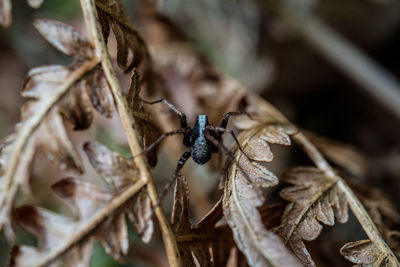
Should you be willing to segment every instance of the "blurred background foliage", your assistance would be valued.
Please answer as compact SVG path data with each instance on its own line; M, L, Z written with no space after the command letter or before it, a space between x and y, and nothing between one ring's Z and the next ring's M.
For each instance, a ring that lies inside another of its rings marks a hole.
M370 163L369 171L363 182L386 192L398 208L400 200L397 196L400 188L400 118L381 101L367 93L359 83L354 82L353 74L335 64L320 50L292 25L271 0L169 0L161 2L161 10L181 26L196 48L225 73L234 76L275 105L295 123L301 127L330 138L353 144L364 153ZM13 1L13 25L8 29L0 29L0 135L4 136L12 132L19 119L19 109L23 101L19 94L26 73L30 67L48 64L67 64L71 61L46 43L33 28L32 21L36 18L48 18L60 20L73 25L81 32L85 33L79 1L46 0L39 10L30 9L24 1ZM285 0L287 8L308 18L316 18L325 23L331 31L338 33L373 60L377 70L383 67L397 79L400 75L400 2L395 0ZM108 257L100 246L96 245L92 258L92 266L161 266L163 257L161 243L154 238L150 246L143 246L131 228L131 239L133 243L132 264L128 265L119 264ZM127 150L122 144L121 137L123 133L116 133L114 128L106 127L100 123L98 128L93 130L98 139L124 154ZM144 26L139 18L141 12L138 1L123 0L125 9L139 29ZM310 246L320 244L325 252L315 258L322 265L333 261L331 257L340 258L338 249L332 254L331 247L314 241ZM0 239L0 265L7 265L9 247L2 235ZM340 246L346 238L326 230L318 240L334 238L332 242ZM26 244L34 244L35 240L25 232L19 231L18 242ZM353 218L347 227L360 230ZM335 226L335 233L341 233L343 226ZM338 262L336 266L342 266L343 262ZM44 183L52 184L53 180Z

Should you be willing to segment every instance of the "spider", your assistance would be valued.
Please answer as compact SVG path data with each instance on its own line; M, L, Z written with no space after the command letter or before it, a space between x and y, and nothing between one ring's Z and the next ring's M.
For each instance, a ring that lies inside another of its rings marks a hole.
M187 148L179 160L173 175L165 186L159 197L159 202L162 200L178 176L180 171L183 167L187 160L191 157L196 164L202 165L208 162L211 158L212 153L217 153L221 150L231 158L233 158L228 149L222 144L222 135L225 133L230 133L241 152L248 158L246 154L242 149L238 140L232 130L226 128L230 117L246 114L247 116L251 117L247 112L229 112L224 115L220 124L220 126L214 126L209 124L207 115L202 114L197 116L195 124L193 128L188 126L185 114L172 104L163 98L152 102L144 100L141 100L145 103L151 105L159 103L164 103L180 117L181 129L165 133L162 134L159 138L146 148L144 149L142 153L146 153L155 147L159 143L167 137L177 134L184 134L183 143ZM161 203L157 203L155 207L159 205Z

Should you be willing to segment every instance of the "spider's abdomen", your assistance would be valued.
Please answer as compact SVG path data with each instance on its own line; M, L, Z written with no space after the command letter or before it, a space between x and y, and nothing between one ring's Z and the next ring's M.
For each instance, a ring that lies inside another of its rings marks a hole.
M196 139L192 147L191 148L191 155L193 159L194 162L200 165L202 165L209 161L211 157L212 151L212 147L208 140L203 136L201 136Z

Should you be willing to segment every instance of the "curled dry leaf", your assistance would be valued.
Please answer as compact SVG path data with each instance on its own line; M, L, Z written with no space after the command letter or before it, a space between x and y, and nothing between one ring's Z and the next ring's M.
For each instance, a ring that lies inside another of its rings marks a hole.
M179 248L181 255L183 266L194 266L198 264L201 266L225 266L229 257L231 249L234 245L231 232L226 225L216 226L216 224L222 217L222 199L220 199L209 213L202 218L198 224L192 225L189 218L189 193L186 180L183 176L179 176L175 188L173 210L171 220L171 225L177 239Z
M36 149L40 149L47 155L48 159L55 161L61 169L82 173L83 169L80 157L70 140L64 127L63 117L70 121L76 130L89 128L93 118L90 102L101 113L107 117L111 117L113 109L112 96L109 92L108 85L100 68L96 67L98 60L93 58L94 54L90 44L69 26L60 22L48 20L38 20L34 23L40 32L47 40L61 51L73 57L76 61L70 66L44 66L30 69L22 91L22 95L31 99L23 107L21 111L21 120L12 139L5 139L1 149L2 164L4 171L0 179L0 184L4 186L0 191L0 229L5 228L8 238L13 239L13 233L10 222L10 214L14 200L19 188L23 188L24 193L29 192L29 168Z
M130 221L135 227L141 237L142 241L146 243L150 242L154 229L153 221L151 219L152 214L151 201L148 195L146 190L142 190L137 194L135 195L131 201L127 203L125 207L128 217Z
M258 187L268 188L277 185L278 181L277 177L260 164L255 162L251 162L238 150L234 159L240 165L234 164L229 169L225 184L223 200L223 208L226 219L233 232L236 244L246 257L247 261L250 266L301 266L298 261L286 248L277 235L265 229L259 212L257 208L261 206L265 200L262 193ZM268 161L272 160L272 153L267 142L274 143L290 144L290 140L287 133L283 130L279 130L275 129L268 132L264 131L266 126L244 131L240 136L239 141L242 147L245 152L261 161ZM263 145L258 144L257 139L262 139Z
M110 26L113 31L117 42L117 62L120 68L127 72L138 66L143 61L149 60L149 56L145 42L130 22L128 17L124 12L120 1L114 0L101 0L96 2L97 10L105 39L107 40L110 32Z
M75 62L70 67L58 66L39 67L34 69L29 72L29 77L37 77L33 81L32 87L37 90L45 90L41 87L47 87L47 90L51 90L53 85L49 84L49 82L57 83L63 79L55 79L53 75L56 73L62 77L67 75L67 71L72 72L80 65L82 61L88 60L94 57L94 51L89 42L81 36L70 25L57 21L46 19L35 20L35 26L44 38L55 47L62 52L74 58ZM95 109L101 114L108 118L112 117L113 109L113 98L110 92L109 86L105 76L100 66L96 66L92 71L88 72L75 88L75 94L71 93L65 104L65 116L73 121L77 119L76 114L83 113L88 113L90 109L87 103L89 99ZM30 96L26 91L33 89L23 89L24 96ZM74 114L69 114L66 112L72 108ZM45 81L41 83L36 82L37 79ZM76 111L75 105L81 108ZM78 129L85 129L82 126Z
M124 158L104 146L97 143L92 142L86 143L84 147L92 165L97 171L107 182L111 187L114 193L117 194L137 180L139 176L138 171L131 161ZM145 243L150 241L153 231L153 222L150 217L152 213L151 202L145 190L142 190L131 199L131 200L127 202L123 209L124 209L130 220L134 225Z
M303 263L308 266L315 266L315 264L306 248L303 240L311 241L318 237L322 229L322 224L333 226L336 220L342 223L346 222L348 218L348 203L345 195L339 191L336 179L325 176L323 172L313 167L295 167L285 171L280 178L283 181L294 185L282 190L280 194L282 198L291 202L286 208L282 218L281 224L275 231Z
M69 236L73 235L76 227L74 221L67 217L47 211L43 209L31 206L24 206L16 210L16 219L20 224L24 228L36 236L40 245L39 249L27 246L17 246L12 249L9 266L37 266L35 263L40 262L47 256L46 252L52 249L65 240ZM81 264L85 262L88 263L90 260L90 253L86 253L87 249L91 249L91 241L83 239L79 245L71 249L63 258L70 263L77 263ZM82 255L78 258L72 258L71 255Z
M70 262L69 253L86 256L82 258L83 263L88 259L84 258L90 254L91 241L94 237L99 240L108 254L118 260L128 253L129 246L128 233L125 214L134 221L134 226L139 226L138 231L146 243L150 240L153 229L153 225L149 217L151 213L151 204L146 194L140 193L109 216L103 222L99 222L97 226L90 236L84 236L89 233L82 232L96 214L106 211L111 200L119 195L130 185L139 180L138 171L135 166L126 159L102 145L94 142L86 143L84 148L94 167L113 190L106 189L74 178L66 178L53 185L53 191L76 211L76 218L71 218L28 205L16 209L17 221L22 227L38 237L40 247L16 246L13 250L11 261L12 265L17 266L38 265L43 262L52 261L48 257L68 240L78 235L81 239L71 247L62 261Z
M76 59L80 58L84 58L88 59L93 58L94 52L91 46L88 41L81 37L80 34L75 31L73 27L67 24L57 21L45 19L39 19L34 22L34 25L36 28L45 39L56 48L65 54L73 57Z
M122 190L133 181L137 179L138 175L138 171L132 162L122 157L117 153L109 150L106 146L99 144L95 142L88 142L84 144L84 149L89 159L91 164L96 170L106 181L108 185L110 185L112 191L117 193Z
M100 66L97 66L93 72L89 73L81 83L81 90L85 92L90 98L90 100L93 106L99 113L107 118L111 118L113 114L114 108L114 102L112 94L110 92L109 85L106 78L104 73Z

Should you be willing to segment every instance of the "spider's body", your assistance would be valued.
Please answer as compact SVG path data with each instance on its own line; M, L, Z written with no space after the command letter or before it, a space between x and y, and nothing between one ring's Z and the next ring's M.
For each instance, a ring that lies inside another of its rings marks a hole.
M154 104L163 102L169 106L169 108L179 115L181 122L181 129L166 133L162 135L152 144L143 151L145 153L155 147L160 142L167 137L176 134L184 134L183 143L187 148L185 152L179 160L173 176L169 181L160 196L160 200L163 198L183 167L187 160L191 157L196 164L202 165L208 162L211 158L212 153L216 153L221 150L229 156L231 156L228 150L222 143L222 135L226 132L231 134L238 146L240 150L244 153L235 135L232 130L227 130L226 127L230 117L243 114L242 112L229 112L224 115L222 120L220 126L214 126L209 124L207 115L202 114L197 116L196 122L193 128L188 126L185 114L173 105L164 99L161 99L153 102L143 101L148 104Z
M190 148L190 152L193 160L196 164L202 165L206 163L210 160L212 153L218 152L218 147L214 145L211 141L207 139L206 135L209 134L219 141L221 138L220 134L214 132L206 128L209 126L208 117L205 115L198 115L194 126L191 131L185 134L183 142L184 145Z

